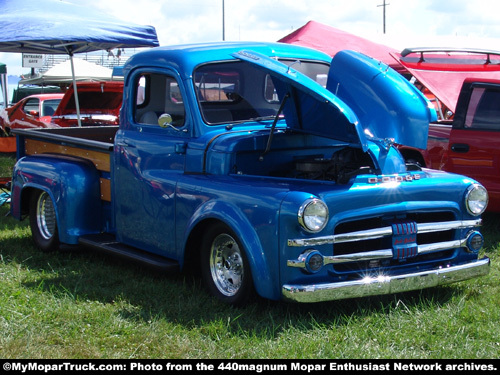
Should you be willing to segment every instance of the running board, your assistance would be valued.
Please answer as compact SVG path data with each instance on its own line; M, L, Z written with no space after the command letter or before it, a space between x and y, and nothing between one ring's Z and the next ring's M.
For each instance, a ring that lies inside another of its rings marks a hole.
M85 246L130 260L142 263L146 265L162 271L175 272L179 272L179 266L178 262L150 253L138 249L118 242L114 236L110 234L92 234L79 237L79 243L84 246Z

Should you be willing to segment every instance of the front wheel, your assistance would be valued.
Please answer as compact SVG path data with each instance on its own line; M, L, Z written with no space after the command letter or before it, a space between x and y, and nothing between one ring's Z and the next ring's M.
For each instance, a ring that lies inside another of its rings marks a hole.
M232 231L223 224L218 224L210 228L205 234L203 240L201 259L202 263L202 276L205 283L210 292L220 300L226 303L234 305L242 305L246 303L253 294L253 284L250 270L247 258L243 248Z
M30 214L29 219L32 236L36 246L45 252L57 250L59 246L58 230L57 223L55 206L49 194L43 191L39 191L31 195L30 206Z

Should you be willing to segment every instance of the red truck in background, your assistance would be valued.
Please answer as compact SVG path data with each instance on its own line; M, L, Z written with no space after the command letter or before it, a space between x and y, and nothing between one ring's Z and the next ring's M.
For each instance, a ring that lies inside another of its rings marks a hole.
M438 122L429 124L428 147L424 150L401 146L400 150L407 161L416 163L423 167L461 174L477 180L485 186L489 194L488 212L500 212L500 56L500 52L481 50L459 50L453 49L441 50L422 48L404 50L399 57L400 63L407 68L414 78L435 96L435 105L438 110Z

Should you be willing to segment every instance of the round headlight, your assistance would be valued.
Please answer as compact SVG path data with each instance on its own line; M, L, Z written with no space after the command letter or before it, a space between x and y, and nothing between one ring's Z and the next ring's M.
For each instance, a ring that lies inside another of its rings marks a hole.
M319 199L313 198L305 201L300 208L298 214L298 220L301 226L305 229L310 232L318 232L322 230L326 225L328 220L329 213L328 212L328 208L324 202Z
M469 213L476 216L482 214L486 209L488 202L488 194L486 189L482 185L478 184L472 184L467 190L465 200L466 206Z

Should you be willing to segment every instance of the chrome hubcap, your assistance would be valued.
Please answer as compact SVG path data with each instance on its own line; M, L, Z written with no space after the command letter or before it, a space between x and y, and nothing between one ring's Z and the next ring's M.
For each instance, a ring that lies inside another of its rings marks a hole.
M240 249L236 241L229 234L221 234L216 237L212 244L210 252L210 270L212 278L218 290L225 296L234 296L239 290L242 284L244 268Z
M39 198L37 204L36 217L37 221L37 225L39 229L41 236L46 240L51 239L55 233L56 229L56 218L55 209L52 201L50 197L47 193L42 193Z

